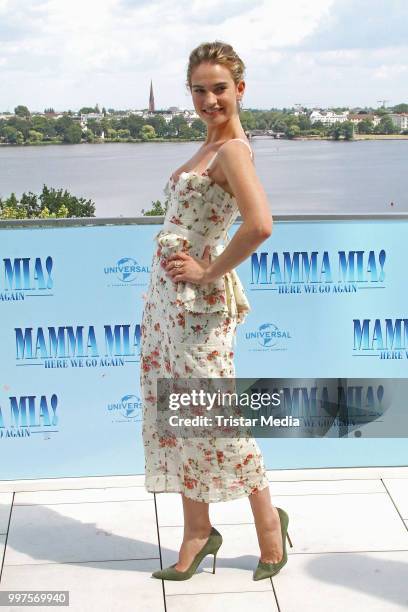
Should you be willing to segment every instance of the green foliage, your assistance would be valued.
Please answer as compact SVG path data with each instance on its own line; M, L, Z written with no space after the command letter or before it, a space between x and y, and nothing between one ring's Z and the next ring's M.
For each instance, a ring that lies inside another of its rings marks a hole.
M95 141L95 136L93 132L89 127L88 130L86 132L86 138L87 142L91 143Z
M329 135L331 135L334 140L339 140L342 134L342 124L339 122L335 122L329 129Z
M81 126L77 123L72 122L72 123L63 134L63 142L71 144L77 144L81 142L82 134L82 130Z
M33 143L40 142L41 142L43 138L43 134L40 132L33 129L31 130L29 130L29 141Z
M154 129L157 136L158 137L162 138L166 136L167 130L167 124L163 116L159 114L153 116L148 118L149 125L151 125Z
M32 115L26 106L21 105L15 108L16 114L0 120L0 142L8 144L39 144L43 142L69 143L93 142L103 137L108 141L120 142L149 141L169 139L191 140L206 138L207 126L203 120L196 118L190 123L183 114L174 115L167 124L162 112L158 111L144 118L139 115L112 109L103 109L104 115L102 119L88 119L87 128L83 133L77 116L69 111L57 119L51 116ZM240 112L240 120L245 131L258 130L271 130L283 133L289 138L312 135L326 137L352 139L352 126L327 126L319 122L311 124L308 112L295 114L293 108L267 110L247 109ZM368 120L360 123L358 129L359 133L391 134L398 133L389 116L390 109L380 108L375 111L382 119L380 124L374 129ZM400 103L393 108L393 112L408 112L408 104ZM80 113L99 112L99 107L82 107ZM366 109L367 114L373 109ZM345 110L339 107L338 111Z
M300 130L301 132L299 125L298 125L294 123L292 125L288 126L286 133L289 139L290 138L294 138L300 135Z
M30 112L27 106L19 105L15 107L14 111L15 115L21 117L25 118L29 118L30 116Z
M183 131L183 127L185 135L188 129L188 124L184 116L180 115L175 115L170 121L168 125L170 131L169 135L172 136L176 136L176 137L180 136L180 131Z
M406 103L401 103L399 104L394 106L393 108L393 112L396 113L408 113L408 104Z
M333 125L329 127L328 134L335 140L340 140L343 136L344 140L352 140L354 137L354 124L350 121L343 122L337 122L333 124Z
M141 132L141 136L142 140L147 141L155 138L156 137L156 133L154 127L151 125L147 124L142 127Z
M96 107L83 107L79 110L79 114L84 114L97 113L101 112L98 110L100 109L95 106Z
M66 190L61 189L57 190L43 185L43 190L39 196L31 192L23 193L19 201L13 192L5 201L0 198L0 219L52 218L85 217L94 217L95 207L93 202L89 199L75 197Z
M398 129L394 124L390 116L388 115L384 115L381 119L379 124L374 128L374 132L378 134L390 134L399 133Z
M361 134L372 134L374 129L374 126L372 121L368 119L364 119L358 123L358 133Z
M121 139L129 139L130 137L130 131L127 129L119 129L117 133L117 136Z
M256 129L256 121L255 117L253 113L249 111L241 111L240 114L240 120L244 130L247 131L252 129Z
M352 140L354 136L354 125L351 121L347 121L342 124L343 131L343 135L345 140Z
M146 212L144 208L141 211L143 216L163 216L166 214L168 205L167 201L165 202L163 207L160 200L156 200L155 202L152 202L152 208Z

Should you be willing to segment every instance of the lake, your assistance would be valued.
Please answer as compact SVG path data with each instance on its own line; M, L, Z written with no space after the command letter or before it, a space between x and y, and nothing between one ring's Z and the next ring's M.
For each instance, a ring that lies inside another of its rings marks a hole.
M253 138L251 144L254 151L256 168L269 200L272 214L378 212L408 212L407 166L408 140L335 142L331 141L296 141ZM95 203L97 217L140 216L142 208L149 209L153 200L164 200L163 188L171 173L191 157L202 144L197 142L182 143L130 143L59 145L23 147L0 147L0 198L8 197L13 190L18 197L25 191L40 192L44 182L48 187L67 188L73 195L91 198Z

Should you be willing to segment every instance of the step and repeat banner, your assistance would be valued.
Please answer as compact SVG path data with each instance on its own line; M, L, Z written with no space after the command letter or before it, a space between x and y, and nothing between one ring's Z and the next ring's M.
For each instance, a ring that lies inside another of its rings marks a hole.
M143 295L147 290L158 225L136 224L76 227L0 228L0 479L39 478L131 474L143 474L144 460L141 430L142 406L139 385L140 342ZM408 341L407 272L408 219L378 220L295 221L275 222L271 237L237 268L252 308L244 324L238 327L235 360L237 377L336 378L387 379L408 377ZM265 457L267 469L294 465L289 461L276 465L273 452ZM311 467L307 457L299 458L297 467ZM378 455L373 454L364 464L378 465ZM395 437L394 448L404 441ZM229 230L232 238L238 224ZM338 446L347 441L333 440Z

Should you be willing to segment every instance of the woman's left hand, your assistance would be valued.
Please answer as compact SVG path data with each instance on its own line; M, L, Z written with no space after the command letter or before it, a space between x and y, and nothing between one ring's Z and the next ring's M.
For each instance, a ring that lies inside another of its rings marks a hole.
M201 285L209 282L206 272L211 263L210 247L206 246L204 250L203 258L199 259L184 252L180 251L172 255L167 258L168 263L165 267L166 271L166 275L170 277L174 282L185 281Z

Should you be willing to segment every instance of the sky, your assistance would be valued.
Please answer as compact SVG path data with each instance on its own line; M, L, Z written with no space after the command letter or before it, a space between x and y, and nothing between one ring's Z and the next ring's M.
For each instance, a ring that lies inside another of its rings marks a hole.
M191 95L185 84L188 57L193 48L204 42L218 40L231 44L246 65L243 107L264 109L290 107L299 104L309 107L352 106L380 106L379 99L391 106L408 100L408 0L205 0L28 0L0 0L0 111L13 111L17 104L26 105L32 111L77 109L98 104L102 107L120 109L147 109L151 78L153 82L156 110L170 107L192 108Z

